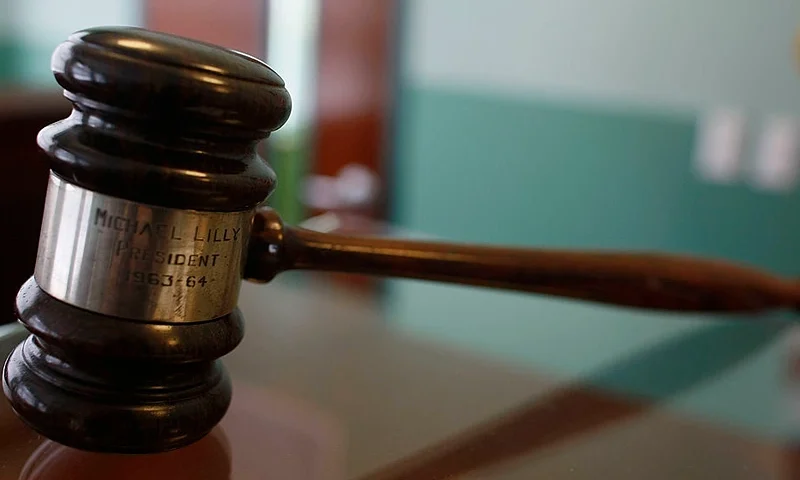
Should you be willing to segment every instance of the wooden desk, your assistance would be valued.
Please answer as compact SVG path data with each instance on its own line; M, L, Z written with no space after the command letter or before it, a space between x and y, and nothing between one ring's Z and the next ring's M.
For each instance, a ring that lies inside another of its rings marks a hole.
M528 452L511 461L460 478L522 479L777 479L796 478L790 468L791 451L773 443L729 432L695 419L677 417L645 403L574 386L568 387L528 372L520 372L468 354L408 337L384 325L378 300L316 281L287 281L265 286L245 284L240 304L248 320L245 341L224 360L235 380L234 403L216 434L184 450L146 458L85 454L46 443L16 420L3 401L0 418L0 479L17 479L24 468L28 478L68 478L69 473L81 472L83 478L191 478L201 470L203 478L264 479L285 478L294 480L360 478L402 458L433 447L433 453L455 444L453 439L487 421L499 418L511 435L490 435L467 455L459 455L439 464L450 467L481 459L489 445ZM430 474L407 478L440 478ZM5 351L20 335L6 342ZM504 421L515 414L517 421Z

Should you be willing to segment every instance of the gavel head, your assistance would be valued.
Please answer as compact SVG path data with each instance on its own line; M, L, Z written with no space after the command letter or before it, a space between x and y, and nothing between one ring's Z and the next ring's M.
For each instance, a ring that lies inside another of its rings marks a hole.
M32 334L5 362L3 389L15 412L34 429L59 443L86 450L139 453L165 451L192 443L206 435L222 418L231 400L231 384L219 358L234 349L243 336L243 318L236 307L254 211L270 194L275 184L275 174L257 153L258 143L288 120L291 100L280 77L263 62L243 54L179 37L128 27L88 29L73 35L53 52L52 71L74 107L70 117L42 129L37 140L52 162L35 271L17 295L16 315Z

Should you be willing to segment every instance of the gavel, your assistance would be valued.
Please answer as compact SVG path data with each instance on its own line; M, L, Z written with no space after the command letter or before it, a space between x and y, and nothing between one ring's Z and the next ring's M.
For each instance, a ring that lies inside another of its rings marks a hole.
M315 270L408 278L520 291L633 308L682 312L749 312L797 308L800 294L797 281L724 261L656 253L561 251L340 235L287 226L265 203L277 183L273 169L258 155L258 145L288 120L292 101L281 77L262 61L248 55L190 39L133 27L106 27L77 31L54 50L51 67L73 109L68 117L42 129L36 140L51 164L35 271L17 294L15 312L30 334L11 354L4 365L3 390L17 416L41 434L63 445L90 451L124 453L157 453L183 447L205 437L227 412L232 396L232 385L220 358L235 349L244 336L244 319L237 305L241 281L267 282L287 270Z

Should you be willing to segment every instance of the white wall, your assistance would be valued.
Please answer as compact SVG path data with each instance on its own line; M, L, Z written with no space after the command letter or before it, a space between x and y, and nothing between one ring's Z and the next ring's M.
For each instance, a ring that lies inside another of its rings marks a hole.
M117 25L132 25L137 26L142 24L141 1L137 0L0 0L10 2L11 10L10 18L11 30L15 39L22 51L19 60L20 76L28 85L54 86L50 72L50 56L54 48L75 31L91 27Z
M554 94L598 100L693 109L723 104L770 112L800 113L800 76L794 53L794 38L800 26L800 0L494 0L490 1L436 0L410 0L405 59L412 81L426 85L497 91L527 95Z
M270 0L270 10L268 16L267 63L275 69L284 80L292 98L292 113L284 126L274 136L280 137L286 134L293 134L299 129L305 129L313 120L313 112L315 97L314 87L315 79L319 0Z
M71 32L84 28L109 25L138 25L141 21L141 2L137 0L69 0L8 0L12 3L14 34L22 41L32 44L42 44L62 41Z

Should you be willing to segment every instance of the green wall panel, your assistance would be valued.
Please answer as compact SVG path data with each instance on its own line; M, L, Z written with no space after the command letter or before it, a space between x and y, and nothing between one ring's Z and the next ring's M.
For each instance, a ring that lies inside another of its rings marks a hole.
M720 185L701 182L692 171L692 151L695 139L695 116L690 113L668 113L640 110L617 111L607 108L461 93L450 90L409 88L401 93L402 102L398 124L395 217L402 224L437 235L475 241L604 248L651 248L719 255L791 273L800 271L800 256L794 252L800 238L800 193L776 194L758 192L746 184Z

